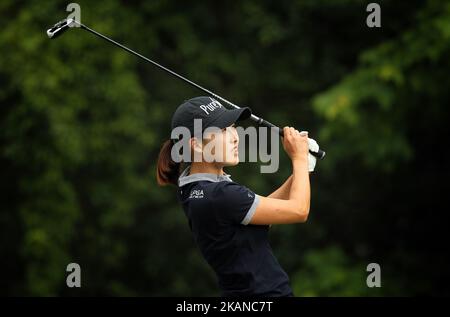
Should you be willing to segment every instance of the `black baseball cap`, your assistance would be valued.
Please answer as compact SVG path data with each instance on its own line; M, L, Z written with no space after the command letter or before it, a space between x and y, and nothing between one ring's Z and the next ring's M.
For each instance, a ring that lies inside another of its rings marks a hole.
M184 101L176 110L172 118L172 130L182 126L188 128L192 136L194 136L194 119L202 119L202 132L209 127L216 127L222 129L227 127L238 121L248 119L252 113L250 108L246 107L235 109L228 109L215 99L207 96L200 96Z

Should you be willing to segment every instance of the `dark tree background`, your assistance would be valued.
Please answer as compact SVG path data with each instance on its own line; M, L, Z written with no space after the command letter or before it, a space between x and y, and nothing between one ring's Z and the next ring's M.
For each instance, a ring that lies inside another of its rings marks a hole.
M275 226L271 230L272 247L289 276L297 296L450 295L448 264L448 163L450 79L450 3L444 0L380 1L382 28L367 28L366 23L368 1L349 0L333 1L201 1L189 2L156 0L148 1L80 1L82 22L237 103L252 107L255 113L277 124L307 130L329 154L312 175L312 208L308 224ZM196 90L84 31L72 30L57 40L48 40L44 30L67 15L65 1L20 1L4 0L0 2L0 240L0 288L2 295L28 295L199 296L218 295L214 274L202 258L193 241L184 214L175 201L175 189L156 187L155 166L160 144L169 137L171 113L183 100L200 94ZM260 163L243 163L228 171L235 179L263 196L278 187L290 173L290 163L283 152L277 174L259 174ZM66 288L66 266L73 261L82 267L82 288ZM373 261L382 267L382 288L366 287L366 266Z

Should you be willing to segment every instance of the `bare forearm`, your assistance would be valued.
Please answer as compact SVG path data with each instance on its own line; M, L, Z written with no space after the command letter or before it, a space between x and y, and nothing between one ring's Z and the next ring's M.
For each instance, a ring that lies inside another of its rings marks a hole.
M289 199L290 189L292 181L292 174L278 189L273 192L268 196L269 198L282 199Z
M310 185L308 168L307 159L303 160L297 160L292 162L293 166L293 172L289 196L289 200L294 200L301 208L306 214L309 212L310 204Z

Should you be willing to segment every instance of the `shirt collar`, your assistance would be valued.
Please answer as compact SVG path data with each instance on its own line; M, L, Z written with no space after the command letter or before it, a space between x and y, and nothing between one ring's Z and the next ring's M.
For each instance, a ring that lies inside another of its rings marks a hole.
M178 180L178 186L181 187L185 185L193 182L202 181L219 182L223 181L227 181L231 182L232 181L230 175L225 173L223 175L219 175L210 173L197 173L190 175L189 174L190 170L190 166L188 166L181 174Z

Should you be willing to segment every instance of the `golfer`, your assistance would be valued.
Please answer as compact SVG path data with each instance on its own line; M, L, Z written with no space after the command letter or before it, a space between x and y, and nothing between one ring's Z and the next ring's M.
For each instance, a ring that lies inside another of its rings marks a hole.
M273 253L269 243L268 232L270 225L281 224L304 223L307 219L310 207L310 188L308 166L308 139L306 131L301 133L292 127L284 127L283 146L292 163L292 174L283 185L267 196L259 195L246 187L233 181L224 171L224 167L236 166L239 162L238 151L239 138L234 123L250 117L252 111L248 108L228 110L211 97L197 97L186 101L178 107L172 118L172 129L179 127L186 127L191 132L188 142L190 153L190 160L178 164L172 155L172 148L177 140L171 139L165 141L160 150L157 167L157 180L159 185L173 184L178 187L177 198L183 208L196 243L205 259L216 273L222 296L293 296L288 276L282 268ZM194 119L201 119L202 130L215 127L214 137L209 134L197 135L194 126ZM211 153L208 149L214 148L213 154L215 159L211 162Z

